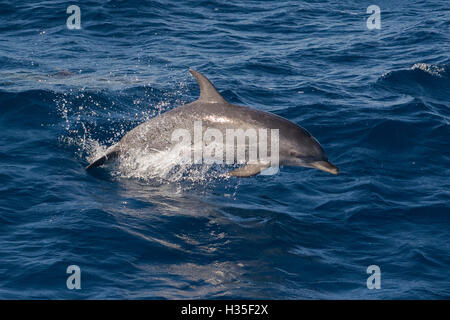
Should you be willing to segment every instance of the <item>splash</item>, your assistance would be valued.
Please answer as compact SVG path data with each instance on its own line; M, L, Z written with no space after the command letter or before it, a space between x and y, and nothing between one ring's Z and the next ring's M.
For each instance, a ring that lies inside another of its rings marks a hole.
M390 71L385 73L381 76L381 79L389 79L396 76L410 76L415 73L419 75L424 73L430 76L438 78L438 79L448 77L450 72L450 66L447 64L440 65L436 65L424 63L416 63L408 70L403 69L394 71Z
M62 120L61 124L63 132L59 139L63 145L73 148L76 156L85 165L103 156L109 147L115 144L128 132L139 124L156 116L176 105L183 104L180 96L185 95L186 85L181 81L178 89L160 93L156 98L152 88L135 88L135 93L128 90L121 92L110 92L105 90L93 91L83 88L76 90L71 89L58 95L54 100L57 111ZM144 147L131 150L117 159L105 165L110 175L116 179L135 179L143 181L162 182L185 182L199 184L205 184L216 179L229 179L225 174L226 169L223 165L211 164L192 164L190 158L182 155L191 154L185 150L180 150L181 146L175 147L170 150L155 150ZM148 103L153 100L157 100L153 103Z
M448 71L448 67L446 66L435 65L423 63L415 63L411 68L411 70L420 70L434 76L441 77L445 76L445 75Z
M215 179L229 179L225 172L227 166L211 163L193 164L191 160L191 151L195 152L189 146L175 145L173 148L161 151L148 148L131 149L124 155L120 156L114 167L113 171L117 176L142 180L151 180L176 182L183 181L201 183L205 183Z

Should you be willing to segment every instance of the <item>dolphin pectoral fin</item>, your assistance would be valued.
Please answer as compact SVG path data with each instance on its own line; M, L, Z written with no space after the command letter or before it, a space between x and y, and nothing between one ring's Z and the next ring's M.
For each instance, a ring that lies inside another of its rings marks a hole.
M112 151L99 158L85 167L85 170L87 170L101 166L107 161L118 156L119 152L117 151Z
M248 164L243 167L234 170L229 172L228 173L229 176L240 177L248 177L253 176L259 174L262 170L266 169L271 165L269 164L264 164L259 163L255 164Z
M339 171L338 167L327 161L314 161L316 162L312 162L311 165L312 167L329 173L337 175L339 172Z

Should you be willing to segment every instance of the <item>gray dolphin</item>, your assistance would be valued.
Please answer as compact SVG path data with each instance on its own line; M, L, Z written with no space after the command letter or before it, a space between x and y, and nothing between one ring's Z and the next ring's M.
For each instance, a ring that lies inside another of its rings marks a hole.
M194 122L201 120L204 128L210 127L218 129L225 134L226 128L240 128L244 130L251 128L258 130L258 128L279 129L279 165L298 166L314 168L334 174L338 174L339 170L336 166L329 162L325 152L319 143L308 131L294 123L279 116L266 112L243 106L234 105L225 100L210 81L202 74L193 70L189 71L196 79L200 87L200 98L193 102L168 111L141 124L127 133L118 143L110 147L103 156L88 165L86 169L96 168L111 159L128 154L133 154L133 149L162 151L169 150L173 146L172 135L174 130L182 128L193 132ZM266 163L246 163L246 165L227 174L238 177L254 176L270 166Z

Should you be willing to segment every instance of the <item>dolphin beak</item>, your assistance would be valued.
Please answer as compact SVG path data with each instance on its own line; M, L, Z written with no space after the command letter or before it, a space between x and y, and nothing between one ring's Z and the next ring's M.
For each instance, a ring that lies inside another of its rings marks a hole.
M316 162L312 162L311 165L312 167L329 173L337 175L339 173L339 169L334 165L331 163L327 161L314 161Z

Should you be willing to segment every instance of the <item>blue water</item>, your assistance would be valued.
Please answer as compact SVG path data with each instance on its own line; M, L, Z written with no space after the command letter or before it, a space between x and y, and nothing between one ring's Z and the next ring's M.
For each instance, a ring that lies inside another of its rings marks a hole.
M183 298L345 299L450 298L450 40L450 9L448 1L239 1L79 1L82 30L69 30L66 25L68 1L0 1L0 299L32 298L88 299ZM321 142L331 161L341 169L338 176L306 168L282 168L280 174L242 179L223 179L197 169L180 176L153 178L123 174L112 166L89 173L83 169L95 154L117 141L130 129L159 113L196 99L200 90L188 71L190 67L206 74L229 101L278 114L306 128ZM381 7L381 30L366 29L366 8L373 3ZM81 290L69 290L66 285L68 265L78 265L81 270ZM366 285L368 265L381 267L381 289L369 290Z

